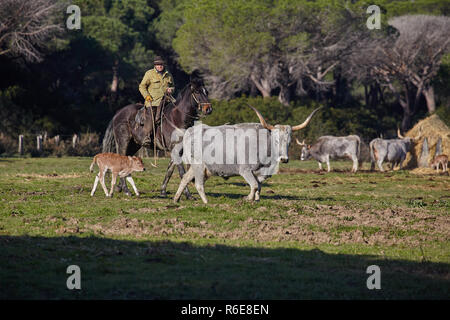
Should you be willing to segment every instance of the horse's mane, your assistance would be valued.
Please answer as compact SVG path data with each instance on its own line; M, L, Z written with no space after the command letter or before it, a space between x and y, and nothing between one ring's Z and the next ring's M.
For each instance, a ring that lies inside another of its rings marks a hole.
M195 78L191 78L190 82L178 93L176 100L178 101L183 97L187 90L189 90L189 86L194 85L195 87L199 87L203 86L203 81L198 77L193 77Z
M180 101L184 95L185 93L188 89L191 84L192 83L188 83L178 94L176 98L177 101Z

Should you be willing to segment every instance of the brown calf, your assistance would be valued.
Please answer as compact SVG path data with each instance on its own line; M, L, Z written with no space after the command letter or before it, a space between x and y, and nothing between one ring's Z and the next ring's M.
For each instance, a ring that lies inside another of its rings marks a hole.
M134 156L125 156L113 153L100 153L95 156L90 166L90 171L93 172L94 164L97 164L99 168L99 172L95 179L94 185L90 195L93 196L96 190L99 180L107 197L112 197L115 184L118 176L122 178L126 177L126 179L132 186L136 195L139 196L139 193L130 174L135 171L144 171L145 169L141 158ZM110 192L108 193L104 180L107 170L111 170L112 174L112 180Z
M431 163L430 164L431 168L436 168L437 171L439 171L439 166L442 165L443 171L444 172L448 171L447 170L448 160L448 156L444 154L436 156L435 157Z

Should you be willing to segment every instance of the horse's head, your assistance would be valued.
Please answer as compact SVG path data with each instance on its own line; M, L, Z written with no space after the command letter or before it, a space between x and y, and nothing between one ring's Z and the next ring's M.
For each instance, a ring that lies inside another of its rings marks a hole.
M207 115L211 114L212 110L213 110L211 104L208 99L208 92L201 78L197 77L192 77L189 85L191 93L193 99L197 105L197 111L203 115Z

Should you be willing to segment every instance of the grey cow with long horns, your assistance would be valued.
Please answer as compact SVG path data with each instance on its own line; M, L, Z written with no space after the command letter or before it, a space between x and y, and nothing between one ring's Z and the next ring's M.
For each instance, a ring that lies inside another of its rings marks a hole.
M420 126L418 135L415 137L406 137L402 136L399 129L397 129L397 134L399 139L385 139L377 138L371 141L369 145L370 150L371 164L371 170L374 170L376 163L380 171L384 171L382 164L386 161L391 163L391 170L398 164L401 171L402 167L402 163L405 159L407 154L418 140L420 139L422 133L422 129Z
M318 161L319 169L322 170L322 163L327 163L327 171L330 172L330 158L348 158L353 161L352 172L357 172L360 155L360 148L361 142L359 137L355 135L351 135L340 137L330 136L320 136L313 145L306 144L305 141L301 142L296 139L296 143L302 147L301 152L301 160L303 161L312 158Z
M289 159L288 150L291 140L292 131L296 131L306 127L315 113L321 108L315 109L302 124L296 126L282 125L272 125L268 124L258 110L250 106L256 113L261 123L243 123L234 125L210 126L199 124L186 130L183 137L183 152L182 161L191 166L184 176L174 197L174 201L178 202L184 189L188 183L195 179L195 186L203 202L208 203L204 190L204 184L207 178L213 175L227 177L241 175L250 186L250 193L246 198L251 201L260 199L261 183L266 179L278 172L280 162L287 163Z

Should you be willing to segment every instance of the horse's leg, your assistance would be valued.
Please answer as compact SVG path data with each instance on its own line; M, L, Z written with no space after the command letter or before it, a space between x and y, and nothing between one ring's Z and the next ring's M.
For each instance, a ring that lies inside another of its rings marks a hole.
M173 173L175 166L174 161L171 159L168 166L164 180L162 185L161 188L160 196L165 197L167 196L166 188L169 181Z

